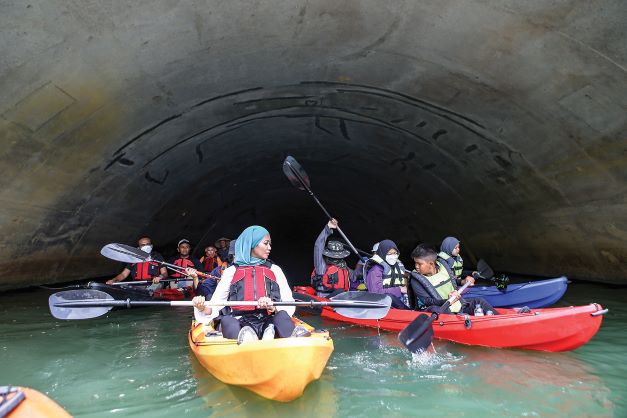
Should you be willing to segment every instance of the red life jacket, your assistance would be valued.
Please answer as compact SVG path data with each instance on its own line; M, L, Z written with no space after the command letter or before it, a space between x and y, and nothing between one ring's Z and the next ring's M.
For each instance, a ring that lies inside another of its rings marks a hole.
M322 277L322 284L327 291L333 291L337 289L343 289L344 291L348 291L350 287L349 273L349 269L341 269L334 265L329 264L325 272ZM316 276L315 268L311 275L312 279Z
M191 258L180 258L175 260L172 264L174 264L181 267L186 268L190 267L191 268L195 268L195 267L194 263L189 259ZM185 275L177 272L173 272L170 276L174 278L178 278L185 277Z
M206 257L205 255L201 261L203 264L204 271L209 272L210 272L216 267L217 263L216 257Z
M133 280L150 280L155 277L159 275L160 271L159 264L153 261L145 262L138 263L134 265L132 270L133 276Z
M274 273L270 268L272 264L266 261L264 264L253 266L236 266L236 270L230 285L228 301L256 301L261 297L268 297L275 301L281 301L280 290ZM249 312L258 309L254 306L232 306L232 313L234 315L243 311Z

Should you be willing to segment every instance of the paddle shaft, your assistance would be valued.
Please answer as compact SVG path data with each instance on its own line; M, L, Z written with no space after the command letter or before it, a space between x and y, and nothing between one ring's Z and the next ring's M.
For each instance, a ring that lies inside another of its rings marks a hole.
M140 280L138 281L134 281L116 282L111 284L111 285L116 286L137 286L153 284L153 280ZM159 281L160 283L167 282L171 282L186 281L189 279L183 278L173 278L171 279L160 279Z
M54 303L55 307L120 307L147 306L168 306L175 307L179 306L188 307L194 306L192 301L136 301L128 299L124 300L90 299L80 300ZM358 301L279 301L273 302L273 306L307 306L311 307L318 306L345 307L356 308L384 308L387 306L378 302ZM257 307L257 301L225 301L213 303L205 302L205 306L248 306Z
M440 307L442 312L449 308L454 301L454 297L451 297ZM431 324L438 318L438 314L434 312L431 315L424 324L423 327ZM407 341L404 345L408 346L422 336L423 333L419 333ZM471 284L468 282L462 286L457 292L460 294ZM421 316L417 317L418 318Z
M329 219L333 219L333 218L310 188L309 188L304 180L301 176L298 170L293 169L290 164L290 168L292 172L302 185L305 189L315 201ZM348 238L343 232L339 226L336 229L342 237L347 243L354 253L359 257L359 252Z
M159 260L151 259L150 254L146 253L141 250L132 248L122 244L107 244L101 251L108 249L127 256L131 258L124 259L124 262L138 263L151 261L176 271L177 272L186 276L192 277L185 273L185 268L174 264ZM218 278L209 274L197 271L199 277L219 279ZM121 261L123 261L115 257L111 257L110 255L102 253L107 257ZM122 249L118 248L122 246Z

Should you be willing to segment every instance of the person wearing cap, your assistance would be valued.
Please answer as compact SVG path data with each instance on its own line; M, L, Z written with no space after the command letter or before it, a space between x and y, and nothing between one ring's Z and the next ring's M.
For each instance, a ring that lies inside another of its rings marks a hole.
M392 298L392 307L398 309L409 309L402 299L406 299L407 289L405 276L406 270L399 258L400 253L397 246L393 241L387 239L379 242L374 254L368 261L365 268L367 272L366 279L366 285L369 292L373 293L386 294Z
M132 280L152 280L153 284L148 287L149 291L159 290L162 286L159 280L169 277L166 268L153 261L148 261L144 262L127 264L123 270L113 278L107 281L106 284L110 285L124 280L131 276ZM141 236L138 241L138 248L143 251L150 254L151 260L164 261L163 256L157 252L153 250L153 246L150 238L146 236Z
M338 226L338 221L335 219L330 219L315 241L314 248L314 269L311 275L311 282L312 286L320 296L330 297L342 292L348 291L356 280L354 270L350 269L345 259L351 254L340 241L331 240L325 245L326 240Z
M470 286L474 286L475 282L474 276L478 275L477 271L471 272L467 271L463 272L463 260L460 254L460 242L456 237L449 236L444 239L440 247L440 251L437 255L437 259L443 264L446 264L452 271L456 277L458 284L462 285L467 282L471 282ZM462 279L462 275L464 275L465 279Z
M237 340L238 344L253 341L292 337L304 337L311 334L303 327L295 324L291 317L295 310L295 306L274 306L275 301L294 301L291 289L281 268L268 260L271 249L270 233L263 227L254 225L244 229L235 242L235 264L225 270L209 304L205 304L205 298L197 295L193 300L195 318L197 323L207 324L211 321L216 329L218 324L224 338ZM255 306L239 306L225 307L221 304L227 301L257 301ZM196 272L192 269L187 269L188 273L193 276Z
M230 239L225 237L222 237L215 241L215 245L217 249L217 253L220 259L225 261L228 257L228 252L229 244L231 240Z
M199 260L191 255L191 247L190 242L186 239L182 239L178 242L177 247L178 257L174 257L169 263L184 268L190 267L199 271L204 272L202 265ZM172 287L182 289L193 286L193 280L182 280L172 283ZM182 278L187 276L179 272L174 272L169 275L173 278Z

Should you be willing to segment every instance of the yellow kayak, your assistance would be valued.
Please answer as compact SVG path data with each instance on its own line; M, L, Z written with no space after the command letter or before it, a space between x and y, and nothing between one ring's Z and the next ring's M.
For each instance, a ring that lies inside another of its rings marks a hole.
M71 418L71 415L66 412L63 408L45 395L34 389L24 387L6 386L0 387L0 417L15 418L43 418L47 417L64 418Z
M309 325L293 317L297 325L302 325L311 332L311 336L294 338L277 338L273 340L247 342L238 346L237 341L206 333L204 326L193 324L188 336L189 345L203 367L216 378L225 383L243 387L263 397L273 400L288 402L301 396L305 388L310 382L319 378L334 348L332 340L327 331L316 331Z

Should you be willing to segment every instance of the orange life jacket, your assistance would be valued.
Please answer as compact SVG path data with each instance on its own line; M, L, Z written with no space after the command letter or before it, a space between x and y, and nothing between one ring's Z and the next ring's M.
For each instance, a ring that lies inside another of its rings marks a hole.
M236 270L230 285L228 301L256 301L261 297L268 297L275 301L280 301L281 299L279 286L274 273L271 269L271 263L267 262L256 266L240 266L236 265ZM256 306L232 306L232 314L235 315L256 310Z
M201 264L202 263L203 263L203 267L205 272L209 273L215 269L217 267L221 267L223 271L226 266L226 262L222 261L219 256L212 258L204 256L200 259Z

